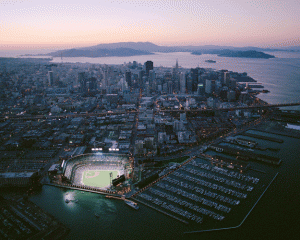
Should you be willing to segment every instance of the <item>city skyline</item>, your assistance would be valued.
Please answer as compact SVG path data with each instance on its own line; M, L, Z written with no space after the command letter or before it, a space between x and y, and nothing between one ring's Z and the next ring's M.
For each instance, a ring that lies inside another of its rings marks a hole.
M288 46L299 46L300 35L298 31L300 22L297 16L300 3L296 1L211 1L207 2L201 1L139 1L135 0L129 1L97 1L87 0L84 4L78 1L67 2L55 1L48 3L43 3L33 0L7 1L0 1L0 50L58 49L82 47L104 43L125 42L144 42L149 41L162 46L175 46L192 45L196 46L207 45L233 46L238 47L250 46L261 47L273 47L278 48Z

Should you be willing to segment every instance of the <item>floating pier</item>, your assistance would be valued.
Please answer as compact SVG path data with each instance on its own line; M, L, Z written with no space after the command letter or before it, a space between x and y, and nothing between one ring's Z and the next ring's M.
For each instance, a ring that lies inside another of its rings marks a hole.
M175 216L165 212L146 203L135 198L134 200L151 208L163 214L173 218L177 220L186 224L188 224L188 222Z
M245 132L240 134L242 135L255 138L260 139L266 140L279 143L283 143L284 141L281 139L270 137L257 134L249 133Z

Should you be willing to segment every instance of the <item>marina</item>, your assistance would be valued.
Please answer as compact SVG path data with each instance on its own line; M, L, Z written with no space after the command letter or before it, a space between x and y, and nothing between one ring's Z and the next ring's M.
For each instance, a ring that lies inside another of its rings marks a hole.
M255 207L259 201L263 196L267 190L276 178L278 174L277 172L276 174L272 180L271 180L269 184L265 189L264 191L258 199L250 210L245 217L241 222L239 225L231 227L216 229L203 230L190 232L186 232L183 234L193 233L208 232L222 230L226 230L238 228L242 226L242 225L245 221L249 215Z
M240 157L244 160L246 161L250 161L250 160L254 161L258 161L263 162L268 164L279 165L280 165L281 161L281 159L277 157L270 156L265 154L257 153L254 152L253 149L245 149L232 146L217 144L219 145L213 145L209 146L209 149L214 151L230 155Z
M223 168L215 166L209 161L205 159L195 158L175 171L145 190L134 196L135 200L145 204L173 216L184 220L193 226L198 226L198 228L205 229L212 224L222 226L227 225L227 219L234 220L238 226L237 217L238 215L241 222L241 210L246 215L240 206L249 206L248 202L258 198L268 184L271 179L266 180L262 172L251 171L251 175L247 174L228 168ZM263 177L261 179L257 175Z

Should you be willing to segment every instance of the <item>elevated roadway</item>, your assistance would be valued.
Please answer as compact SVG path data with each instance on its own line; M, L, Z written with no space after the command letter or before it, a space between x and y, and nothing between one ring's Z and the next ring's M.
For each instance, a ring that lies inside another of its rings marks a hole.
M182 110L178 109L166 110L159 110L159 112L171 113L174 112L185 113L189 112L193 113L209 111L209 110L214 111L229 111L242 110L261 109L275 108L291 106L299 106L300 104L300 103L287 103L283 104L272 104L260 105L244 106L240 106L228 108L223 108L205 109L186 109Z
M113 115L117 115L134 113L138 113L140 111L138 110L117 110L115 111L109 111L97 113L68 113L53 115L29 115L23 114L25 115L8 115L0 117L1 120L21 120L26 121L24 120L45 119L52 119L65 118L88 117L99 117ZM300 103L285 103L283 104L270 104L262 105L244 106L240 106L229 108L202 109L187 109L179 110L181 109L161 110L154 110L154 112L173 113L189 113L187 112L194 113L198 113L210 111L225 111L223 112L230 111L241 110L262 109L275 108L293 106L299 106L300 104Z

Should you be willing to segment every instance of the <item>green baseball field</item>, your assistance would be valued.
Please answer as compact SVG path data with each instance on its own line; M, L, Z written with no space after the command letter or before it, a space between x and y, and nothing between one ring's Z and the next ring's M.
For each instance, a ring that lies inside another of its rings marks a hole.
M83 173L83 177L82 181L84 185L93 187L97 187L101 188L106 187L110 185L110 173L112 173L112 179L116 178L118 176L119 172L114 170L88 170Z

